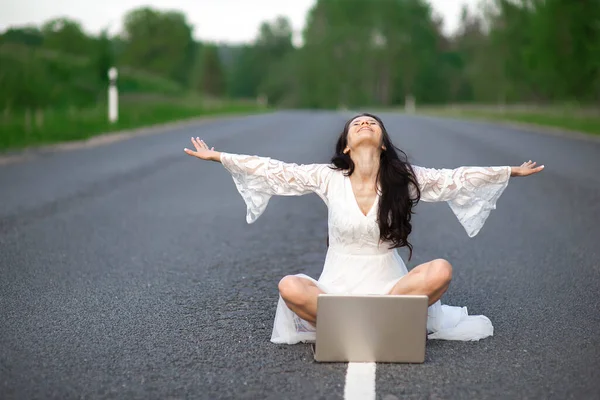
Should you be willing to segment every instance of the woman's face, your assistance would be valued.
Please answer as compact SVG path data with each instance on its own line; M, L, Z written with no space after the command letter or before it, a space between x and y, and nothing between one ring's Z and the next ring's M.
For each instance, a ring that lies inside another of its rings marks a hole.
M380 147L382 142L382 130L377 120L369 116L359 116L351 121L348 129L347 142L347 147L351 150L360 145L369 145L377 147Z

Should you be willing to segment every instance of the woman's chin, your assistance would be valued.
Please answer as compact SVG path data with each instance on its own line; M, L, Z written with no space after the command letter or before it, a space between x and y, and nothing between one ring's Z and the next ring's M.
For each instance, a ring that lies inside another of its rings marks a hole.
M364 138L366 139L358 141L353 145L354 150L362 149L360 150L369 149L379 149L380 146L378 141L373 138L372 139L368 138Z

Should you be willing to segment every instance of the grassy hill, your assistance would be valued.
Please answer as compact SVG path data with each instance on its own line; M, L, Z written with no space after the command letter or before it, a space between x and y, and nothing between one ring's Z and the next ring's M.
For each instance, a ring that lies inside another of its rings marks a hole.
M0 144L0 150L61 141L83 139L98 133L159 123L211 114L234 112L249 112L258 110L258 106L252 102L234 101L211 101L188 91L177 82L143 71L125 67L119 69L118 85L120 96L119 122L111 125L107 120L107 82L95 60L34 47L5 43L0 45Z

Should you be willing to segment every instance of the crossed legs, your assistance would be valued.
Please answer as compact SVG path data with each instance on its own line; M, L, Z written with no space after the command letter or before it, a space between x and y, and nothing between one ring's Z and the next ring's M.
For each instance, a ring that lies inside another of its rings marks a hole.
M393 295L428 295L430 306L440 299L449 287L452 276L452 265L444 259L435 259L435 260L416 266L394 286L388 294ZM301 318L316 325L317 305L317 296L324 292L319 289L315 283L307 279L292 275L288 275L281 280L278 286L281 297L289 308Z

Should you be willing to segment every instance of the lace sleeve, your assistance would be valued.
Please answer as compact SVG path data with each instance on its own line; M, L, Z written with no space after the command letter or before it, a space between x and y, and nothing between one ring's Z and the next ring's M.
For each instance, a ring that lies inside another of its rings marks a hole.
M491 211L496 208L496 203L508 184L511 171L510 167L462 167L454 169L436 169L413 166L421 193L421 200L428 202L446 201L466 231L469 237L475 236L483 226Z
M247 207L246 219L249 224L255 222L264 211L272 195L297 196L314 192L328 204L327 192L330 175L333 171L325 164L313 164L301 165L290 163L286 163L266 157L233 154L221 152L221 163L231 174L234 182Z

